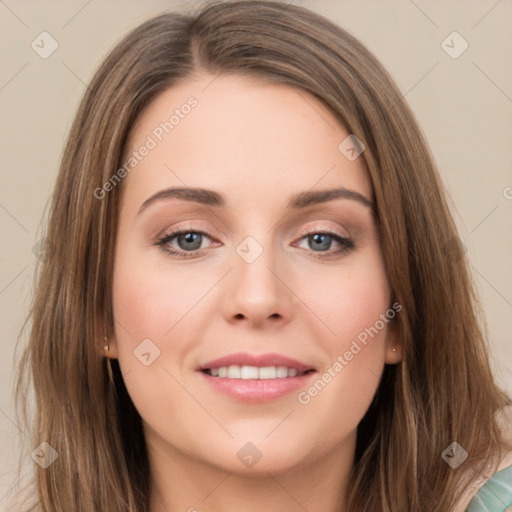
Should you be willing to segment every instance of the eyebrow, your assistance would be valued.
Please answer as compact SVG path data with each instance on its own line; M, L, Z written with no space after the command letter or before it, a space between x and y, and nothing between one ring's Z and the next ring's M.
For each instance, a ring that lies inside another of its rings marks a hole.
M359 192L343 187L340 188L301 192L291 197L286 208L290 210L295 210L323 203L337 199L346 199L355 201L374 211L374 203ZM223 196L215 191L202 188L180 187L171 187L160 191L154 194L144 201L139 209L138 215L155 202L170 199L179 199L194 202L213 207L224 207L226 202Z

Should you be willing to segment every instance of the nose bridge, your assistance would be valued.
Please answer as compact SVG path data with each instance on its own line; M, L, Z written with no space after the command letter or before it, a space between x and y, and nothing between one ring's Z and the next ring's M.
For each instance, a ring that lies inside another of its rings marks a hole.
M276 265L277 256L274 249L271 237L267 234L260 234L255 236L251 235L246 236L235 248L237 256L235 265L237 277L239 281L240 288L245 288L245 295L256 300L268 299L278 291L275 274L271 271Z
M272 317L288 318L291 310L291 300L289 288L283 284L284 279L280 274L279 255L275 249L272 237L268 234L262 232L257 234L246 236L235 248L234 260L233 285L226 300L227 315L231 318L242 316L253 322L260 322Z

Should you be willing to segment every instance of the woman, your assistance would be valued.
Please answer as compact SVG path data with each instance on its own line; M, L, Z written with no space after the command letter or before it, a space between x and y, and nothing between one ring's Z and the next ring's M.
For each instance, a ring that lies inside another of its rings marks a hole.
M411 112L383 67L357 40L331 22L303 8L267 0L209 4L194 15L163 14L134 29L107 57L90 84L72 127L55 188L47 235L51 256L42 265L32 311L31 339L20 365L19 396L21 402L32 376L37 403L33 422L38 502L29 510L58 511L265 510L366 511L475 511L481 500L498 500L502 511L512 499L505 489L512 461L508 396L493 383L467 266L433 161Z

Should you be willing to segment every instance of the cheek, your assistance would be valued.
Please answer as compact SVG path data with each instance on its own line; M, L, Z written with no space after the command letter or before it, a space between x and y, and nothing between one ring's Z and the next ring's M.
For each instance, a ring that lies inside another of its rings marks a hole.
M316 273L313 287L303 283L300 293L316 317L321 320L323 336L317 336L317 342L327 356L327 362L320 372L314 385L298 396L299 403L316 410L314 417L320 417L326 411L330 412L325 421L344 424L347 428L355 428L370 404L376 391L385 361L386 339L389 335L390 324L396 313L391 307L391 295L380 254L376 251L363 259L355 260L353 265L340 266L335 272Z
M172 412L168 397L174 397L178 387L170 375L175 373L169 361L179 361L186 350L186 344L176 342L184 335L180 330L186 324L186 320L181 322L193 303L197 301L197 291L191 283L187 283L180 272L175 272L171 278L165 276L161 270L144 262L142 258L126 249L117 256L114 270L113 295L117 356L127 390L139 414L144 418L168 417ZM179 401L182 415L186 418L189 401Z
M141 258L133 256L128 251L116 260L114 275L113 297L115 318L118 323L116 330L121 339L130 344L138 344L145 338L153 338L157 340L164 340L172 336L172 332L177 325L198 302L201 297L207 290L209 285L205 278L188 272L175 271L170 275L163 256L162 261L162 267L150 265ZM127 349L120 344L119 351Z
M322 326L322 340L328 352L332 354L350 349L351 341L359 337L364 339L367 329L371 329L378 321L377 330L383 331L379 339L384 338L386 329L382 326L381 315L385 315L391 305L391 295L382 260L379 251L369 251L363 257L355 258L340 266L321 269L316 269L314 281L308 278L300 278L297 287L301 298L318 320L317 324ZM303 272L306 277L312 273Z
M164 254L156 264L148 264L140 250L131 250L129 244L125 244L123 250L118 253L114 268L113 295L117 356L129 394L143 418L162 413L162 396L172 396L179 387L170 375L179 372L191 349L202 337L200 332L202 325L198 319L207 317L213 312L203 310L207 301L201 299L218 279L217 274L175 270L169 272L169 265Z

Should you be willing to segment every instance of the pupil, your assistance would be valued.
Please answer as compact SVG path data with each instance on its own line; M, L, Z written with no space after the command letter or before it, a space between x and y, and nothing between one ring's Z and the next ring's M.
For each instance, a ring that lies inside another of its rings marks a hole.
M315 234L309 236L309 240L310 242L314 242L314 244L320 244L316 246L321 250L328 250L330 243L331 239L330 235L324 234ZM324 243L322 245L322 241L323 239Z
M183 249L190 249L194 250L199 248L201 244L201 235L198 233L187 233L179 236L179 242L184 241L185 245L185 247L180 247ZM187 244L192 244L192 248L190 245Z

